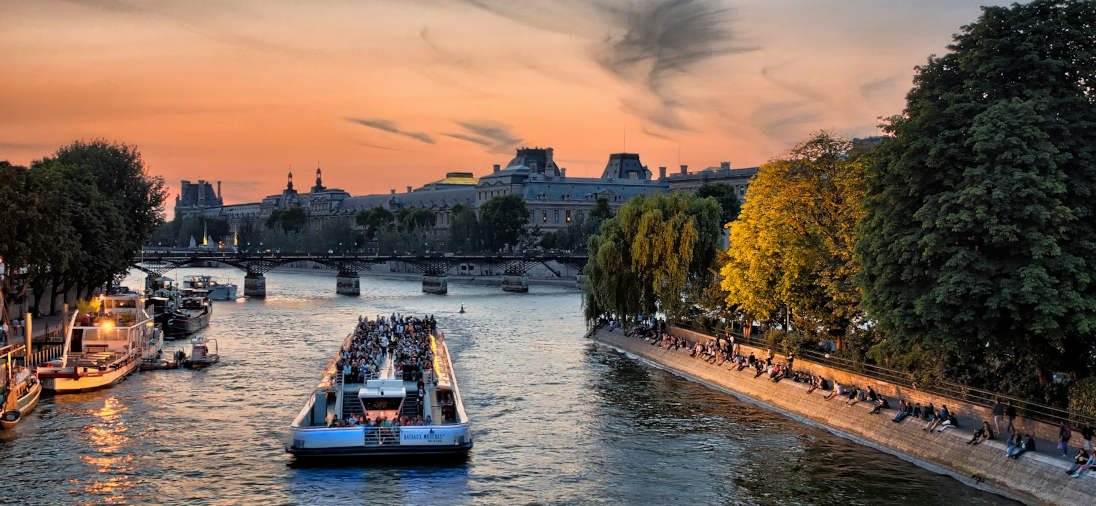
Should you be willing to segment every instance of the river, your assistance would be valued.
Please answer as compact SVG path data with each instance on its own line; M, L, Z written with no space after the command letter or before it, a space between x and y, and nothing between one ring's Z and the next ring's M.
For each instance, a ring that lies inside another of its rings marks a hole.
M449 296L423 295L418 281L362 277L362 297L336 296L334 275L274 272L267 275L267 299L217 303L207 337L218 341L223 362L205 371L158 371L138 373L110 390L48 398L14 431L0 432L0 483L5 484L1 503L106 504L159 503L284 504L524 504L529 503L696 504L1005 504L1010 502L878 452L644 365L585 340L580 293L568 288L534 285L528 295L505 294L497 287L449 281ZM287 428L358 316L395 313L434 314L449 345L475 435L475 446L466 462L443 465L296 466L283 449ZM202 272L244 283L238 270L203 268L168 273L175 277Z

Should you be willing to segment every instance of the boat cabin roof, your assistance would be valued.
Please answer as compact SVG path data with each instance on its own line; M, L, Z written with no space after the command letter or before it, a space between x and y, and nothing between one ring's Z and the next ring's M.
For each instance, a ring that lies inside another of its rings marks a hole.
M358 390L358 397L361 399L374 398L401 398L406 396L406 389L403 381L394 379L376 379L372 380L367 380L366 385Z

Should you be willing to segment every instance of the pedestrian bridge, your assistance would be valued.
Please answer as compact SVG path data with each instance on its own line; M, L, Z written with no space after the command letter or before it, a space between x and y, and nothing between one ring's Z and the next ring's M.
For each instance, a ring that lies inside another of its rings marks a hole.
M336 291L340 295L360 296L360 272L372 270L376 265L398 262L422 274L422 290L427 293L446 294L449 272L458 265L467 264L491 267L502 274L502 290L512 292L528 292L527 272L535 266L542 265L559 278L563 277L561 271L550 264L574 266L579 269L588 261L586 254L533 252L518 254L497 254L471 255L446 253L393 255L346 253L334 254L224 251L220 250L146 248L133 263L132 267L156 276L181 267L214 263L235 267L245 272L244 296L262 298L266 295L265 274L280 267L301 262L311 262L324 265L337 272Z

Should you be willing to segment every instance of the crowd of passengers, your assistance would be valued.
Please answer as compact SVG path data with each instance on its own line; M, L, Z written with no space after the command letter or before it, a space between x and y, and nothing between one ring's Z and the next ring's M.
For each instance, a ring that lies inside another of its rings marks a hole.
M864 388L828 380L808 372L794 370L794 354L787 357L783 362L775 360L775 354L771 349L763 359L751 352L745 357L741 352L741 345L734 342L734 337L691 343L687 339L670 334L664 321L657 319L641 319L637 324L625 329L625 336L640 338L650 344L664 349L684 352L690 356L720 367L725 365L737 371L751 370L755 379L764 376L775 383L785 379L795 382L807 384L807 395L819 389L830 391L823 398L828 401L835 398L842 399L847 407L862 402L872 405L869 415L876 415L885 409L897 409L892 421L898 423L909 419L922 421L922 430L931 433L940 433L960 426L955 414L943 404L938 411L932 402L925 405L900 400L898 406L893 408L890 401L871 387ZM993 409L994 425L984 420L967 444L976 445L987 440L995 440L1002 432L1000 424L1008 418L1005 456L1016 460L1026 452L1035 451L1036 443L1033 434L1023 434L1015 428L1016 409L1011 402L1005 403L999 401ZM1083 445L1073 459L1074 465L1066 472L1076 477L1096 467L1096 454L1091 443L1095 430L1084 426L1081 430ZM1067 456L1070 430L1064 423L1060 429L1058 449ZM600 323L612 331L621 327L618 321L607 319Z
M344 383L363 383L368 379L376 378L386 356L391 356L394 369L398 378L415 381L421 380L424 372L432 370L433 356L428 337L436 330L436 321L432 315L421 318L393 314L387 317L379 316L373 320L360 317L352 337L339 351L339 359L336 363L337 370L342 371Z
M405 426L424 426L431 425L432 421L429 415L410 418L405 416L389 418L384 416L379 416L375 418L371 419L365 414L352 415L345 420L340 420L336 415L329 424L328 427L356 427L360 426L365 427L388 428Z

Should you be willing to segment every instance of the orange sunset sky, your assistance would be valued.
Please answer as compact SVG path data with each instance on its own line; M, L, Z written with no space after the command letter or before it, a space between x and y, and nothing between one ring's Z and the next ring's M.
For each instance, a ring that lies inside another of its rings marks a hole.
M551 146L570 176L599 176L609 152L636 151L653 171L660 165L700 168L728 160L735 166L754 166L777 156L818 128L854 137L877 134L878 117L900 113L916 65L945 49L955 31L979 16L978 2L960 1L576 1L254 1L0 0L0 158L25 165L76 139L105 138L139 146L150 172L164 177L174 195L182 178L223 180L225 203L248 201L279 191L291 166L303 183L319 163L327 184L361 195L433 181L452 169L487 173L492 163L506 163L517 145Z

